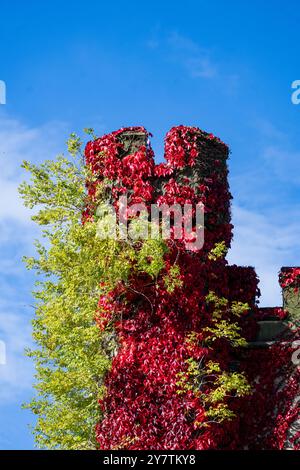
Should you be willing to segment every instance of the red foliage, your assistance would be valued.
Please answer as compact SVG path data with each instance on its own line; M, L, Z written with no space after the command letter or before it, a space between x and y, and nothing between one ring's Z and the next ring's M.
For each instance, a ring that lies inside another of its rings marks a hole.
M97 178L96 183L88 184L89 204L83 218L92 218L98 185L109 179L111 200L117 208L119 196L127 191L131 202L158 203L203 203L205 210L205 242L203 248L195 252L187 251L184 244L173 240L169 240L169 251L165 256L165 274L176 261L180 268L182 286L169 293L161 275L156 284L140 275L131 279L130 288L120 285L112 292L99 300L98 324L102 330L112 321L118 337L118 351L106 380L107 394L100 404L105 418L96 426L97 439L101 449L125 448L134 449L235 449L247 446L259 447L259 434L262 422L269 414L265 412L266 393L271 394L279 369L286 364L287 356L273 348L265 354L266 364L275 364L270 374L266 374L259 358L260 351L249 352L242 366L255 386L255 393L252 399L227 398L230 406L237 411L237 418L230 422L205 424L208 420L203 404L192 390L178 395L178 374L187 371L186 359L193 358L199 362L210 360L218 361L224 370L229 370L235 353L225 340L215 340L213 349L206 347L204 327L211 325L211 308L204 299L210 290L233 301L249 302L252 314L247 313L241 322L247 339L253 339L256 333L257 299L259 293L255 271L251 268L228 266L225 260L210 261L208 254L215 244L224 240L229 248L232 235L232 226L230 222L230 195L228 187L226 161L229 148L218 139L196 128L177 126L166 135L165 150L166 163L155 165L150 144L142 145L134 153L127 155L121 137L123 133L132 130L149 135L144 128L123 129L88 143L85 152L87 164ZM294 418L294 411L288 411L283 418L278 411L272 419L271 431L264 431L266 447L281 448L287 431L284 419L291 423ZM279 400L278 392L275 398L268 396L270 411L275 405L274 400ZM196 335L193 343L186 340L192 331ZM295 390L290 386L289 403ZM256 376L261 376L260 382L255 385ZM210 388L207 384L204 392L209 392Z
M281 307L266 307L262 308L259 308L256 313L255 318L258 320L264 320L268 319L277 320L284 320L288 318L288 312Z
M245 402L241 409L244 417L241 422L240 447L254 449L268 449L279 450L287 448L300 450L300 437L299 433L290 434L293 425L299 418L300 414L298 402L296 398L299 394L299 388L300 372L299 367L292 363L292 354L295 349L290 341L280 341L265 349L253 349L246 354L242 363L253 385L254 392L250 400ZM293 339L297 338L296 334Z
M281 271L279 275L279 281L282 288L291 287L293 287L297 292L299 287L300 281L300 268L298 267L293 268L291 267L286 267L281 269Z

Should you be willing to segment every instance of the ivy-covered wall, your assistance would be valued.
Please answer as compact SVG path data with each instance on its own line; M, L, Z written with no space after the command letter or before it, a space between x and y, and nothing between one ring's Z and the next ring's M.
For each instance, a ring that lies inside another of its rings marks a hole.
M165 142L165 163L154 165L152 149L145 144L148 133L144 131L145 141L141 143L141 129L122 130L89 144L86 151L87 162L95 168L98 176L96 186L103 181L108 158L115 204L121 189L129 191L133 200L145 199L144 189L147 188L147 203L203 202L205 206L205 245L199 252L190 254L182 242L168 247L164 277L176 264L180 281L169 293L162 277L151 284L151 279L135 278L136 290L129 292L121 286L111 294L110 312L115 310L115 303L120 301L120 291L127 313L113 322L119 336L119 349L110 374L107 378L107 395L101 404L105 418L97 427L97 437L101 448L200 448L299 448L299 435L291 430L299 416L297 403L298 373L291 359L296 332L289 329L289 338L285 333L271 341L257 342L258 330L262 327L263 311L257 308L259 293L255 271L248 267L228 266L224 257L211 257L212 250L222 242L229 249L232 235L232 226L230 222L230 196L227 178L228 147L218 139L196 128L179 126L168 133ZM219 388L209 385L212 372L206 370L211 361L228 374L233 370L244 373L249 380L251 392L240 393L236 390L227 391L211 402L206 399ZM230 340L231 332L226 332L227 325L222 323L223 315L232 326L235 319L228 312L235 301L249 305L237 321L249 345L239 345ZM117 170L127 154L131 154L134 178L126 179L123 169L118 175ZM284 290L284 307L292 306L288 313L294 316L296 293ZM279 321L286 315L283 310L274 308L269 314ZM139 153L144 155L146 173L139 173ZM105 156L103 171L99 170L99 154L102 150ZM221 314L216 313L220 307L220 297L228 303ZM118 149L119 141L123 143L125 154ZM215 314L217 329L211 328Z

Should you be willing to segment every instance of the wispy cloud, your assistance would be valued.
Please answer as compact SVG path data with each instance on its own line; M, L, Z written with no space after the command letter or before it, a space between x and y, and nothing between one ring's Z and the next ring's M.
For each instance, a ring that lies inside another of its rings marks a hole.
M278 272L281 266L293 266L300 263L300 209L299 198L295 197L296 192L299 196L300 182L300 152L292 148L289 136L269 121L260 119L256 121L254 125L257 135L257 141L253 147L256 158L240 171L235 171L231 178L235 201L233 206L234 240L229 257L230 261L238 264L253 265L256 269L261 281L260 285L262 293L261 304L270 306L281 305L281 290L278 284Z
M166 41L176 61L182 65L191 77L196 78L214 78L218 73L218 69L216 64L211 57L211 52L207 49L200 46L191 39L177 33L178 32L174 32L168 36Z
M204 78L212 78L216 76L217 74L217 69L215 64L213 64L211 60L207 57L195 57L193 58L187 58L184 64L189 73L191 77L195 77L195 78L199 77Z
M283 182L287 181L291 184L298 186L300 185L300 151L292 146L288 134L275 126L270 121L264 120L257 120L256 125L261 137L262 153L262 158L271 173L273 178Z
M64 123L54 122L34 128L25 125L17 119L10 118L6 115L0 115L0 166L1 170L0 175L0 220L6 219L24 223L29 220L29 214L22 204L18 195L17 189L19 184L24 177L20 167L22 161L27 159L35 162L39 162L56 154L61 151L62 135L66 135L66 126Z
M289 184L300 185L300 151L290 151L281 146L270 145L265 148L263 156L275 175L279 180L289 182Z
M231 183L235 193L239 199L240 203L244 204L248 207L256 207L261 209L275 207L282 212L291 208L295 210L300 197L295 198L295 192L297 192L299 197L300 185L300 151L292 145L289 135L275 126L270 122L266 120L257 120L249 131L255 129L255 135L252 134L253 143L251 147L251 158L242 160L241 170L237 164L235 170L231 175Z
M300 245L299 241L300 225L300 211L296 209L292 208L284 213L278 213L274 210L266 210L260 213L246 209L234 204L233 206L234 240L228 258L231 263L254 266L260 279L260 286L262 295L260 304L264 306L280 306L282 302L281 291L278 281L278 273L281 266L288 265L294 266L300 258Z
M212 57L212 53L210 49L201 46L190 38L176 32L162 34L157 29L155 32L147 42L148 48L161 51L167 60L177 64L192 78L212 79L218 76L218 67L216 62Z
M14 304L1 307L0 311L1 325L1 337L6 345L6 364L0 366L0 404L22 400L23 391L31 388L33 379L33 367L31 362L24 357L24 348L31 346L31 332L28 316L23 316L19 313L24 310L24 306L19 301Z
M202 84L214 81L219 91L226 95L234 96L239 92L241 83L241 77L237 63L235 68L229 67L225 57L219 55L219 48L204 45L188 36L182 34L177 31L164 31L158 26L156 26L145 45L155 54L166 63L172 65L177 68L179 72L190 79L195 81L200 80Z
M51 158L62 150L66 134L66 126L62 123L51 123L37 127L30 127L17 120L5 115L0 115L0 164L1 168L0 179L0 340L5 341L7 358L6 365L0 365L0 407L8 403L17 403L22 401L24 392L32 387L33 371L31 361L24 356L24 348L31 346L31 330L30 321L33 315L33 309L30 305L30 291L33 286L33 276L28 276L21 260L23 254L31 254L33 250L32 241L37 234L37 230L31 221L29 211L25 209L19 197L17 189L19 184L25 176L20 167L22 160L27 159L34 162L38 162L47 158Z
M253 125L253 126L257 131L260 136L261 137L265 140L270 139L273 141L279 142L283 142L283 141L287 142L288 138L288 137L285 132L284 132L276 127L272 122L266 119L261 118L257 118Z

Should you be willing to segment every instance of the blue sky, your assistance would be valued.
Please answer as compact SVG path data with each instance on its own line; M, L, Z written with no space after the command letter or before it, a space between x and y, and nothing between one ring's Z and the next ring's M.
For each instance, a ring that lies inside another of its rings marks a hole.
M261 279L262 305L281 305L280 291L277 282L277 271L283 265L300 265L300 107L291 103L291 83L300 77L299 31L300 11L298 2L224 1L191 1L111 2L82 1L64 2L54 0L50 2L0 2L0 79L5 81L7 88L7 104L0 106L0 340L5 341L7 350L7 365L0 365L0 449L33 449L33 439L27 427L33 420L29 412L20 410L20 404L31 396L33 366L23 355L23 349L30 344L30 320L33 314L31 291L34 282L31 274L26 272L20 260L22 255L32 253L32 241L37 232L18 198L16 189L23 176L19 166L23 158L38 162L65 150L65 141L71 131L80 132L83 127L93 127L100 135L123 126L143 125L154 134L152 142L159 162L162 158L164 134L174 125L183 124L196 126L220 136L231 148L230 167L230 182L233 195L233 222L235 226L235 237L229 257L230 261L243 265L255 265Z

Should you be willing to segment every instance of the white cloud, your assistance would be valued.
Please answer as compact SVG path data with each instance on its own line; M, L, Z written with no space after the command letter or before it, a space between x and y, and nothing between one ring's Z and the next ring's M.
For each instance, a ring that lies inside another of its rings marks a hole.
M213 80L217 81L217 88L227 95L234 96L238 92L241 82L240 74L228 67L228 62L218 55L218 50L211 47L205 47L192 39L176 31L170 32L164 32L160 27L156 27L146 42L146 46L151 50L153 54L160 54L164 60L175 65L185 73L189 78L194 79Z
M278 272L282 266L294 266L300 263L300 204L296 195L299 190L300 178L300 153L291 148L291 142L288 134L275 126L272 122L264 119L259 119L253 124L256 131L256 140L251 151L255 156L254 160L243 161L243 168L235 172L230 178L234 196L233 211L234 239L229 257L230 261L238 264L251 265L255 267L261 281L260 286L262 295L261 304L265 306L282 305L281 291L278 281Z
M194 54L196 55L201 50L199 46L196 42L189 38L178 33L179 32L174 32L170 34L169 35L167 41L173 48L178 50L179 51L187 52L187 50L190 54Z
M287 133L282 130L277 128L271 121L260 119L256 121L255 126L259 132L261 147L261 155L259 155L261 162L265 169L265 172L268 171L273 181L288 182L289 184L298 185L300 184L300 152L292 148L289 136Z
M266 119L265 119L260 118L255 120L254 126L262 137L265 139L270 139L273 141L271 142L277 141L284 142L282 141L287 141L288 139L287 135L281 130L276 127L273 123Z
M6 365L0 365L0 405L22 399L23 391L31 388L33 379L33 366L31 361L24 356L24 348L31 346L31 331L28 316L21 315L24 311L24 306L18 302L14 305L8 305L6 310L0 309L0 323L1 340L6 344Z
M207 57L194 57L190 58L186 58L185 65L191 76L197 78L197 77L206 78L211 78L215 77L217 73L217 69L215 64L213 64L211 60Z
M0 220L7 219L25 223L29 221L29 211L23 205L19 197L17 190L18 186L25 176L20 167L23 160L27 160L39 162L62 151L62 135L66 135L66 127L65 123L53 122L39 127L31 128L19 121L11 118L6 115L0 115L0 166L1 170L0 177Z
M275 146L270 145L265 148L264 153L264 157L267 162L275 175L279 180L291 183L295 185L300 185L300 152L296 151L289 151L284 148L280 146Z
M208 49L201 47L191 39L174 32L167 37L167 43L173 53L175 58L186 70L191 77L196 78L214 78L218 73L216 63L213 62L210 51Z
M283 266L293 266L299 260L300 250L299 236L300 230L300 213L295 209L291 209L278 213L273 210L266 211L260 213L246 209L234 204L233 209L234 238L228 258L229 262L233 264L254 266L260 279L260 287L262 295L260 304L264 306L279 306L282 304L281 291L278 281L278 271Z
M25 125L21 122L6 115L0 115L0 164L1 168L0 179L0 339L6 343L7 365L0 365L0 405L10 402L21 402L25 392L32 387L33 375L33 368L32 361L24 356L24 348L31 345L31 328L30 321L33 315L33 309L30 305L31 291L34 277L27 272L21 260L24 254L30 254L34 251L32 243L38 232L37 228L30 220L30 212L23 205L17 190L19 184L26 176L20 166L22 161L26 159L36 163L48 158L52 158L64 149L64 142L67 136L65 123L50 123L34 128Z
M189 38L179 34L175 32L169 35L166 42L175 60L184 67L188 74L193 78L205 78L209 79L217 76L218 72L216 64L212 60L210 51L208 49L201 47L195 42Z
M160 34L160 31L156 31L147 42L146 44L149 49L157 51L159 48L163 53L167 60L177 64L184 69L187 74L192 78L201 78L210 79L215 78L218 74L218 68L216 63L212 58L212 52L207 48L202 47L197 43L191 39L177 32L173 32L166 35Z

